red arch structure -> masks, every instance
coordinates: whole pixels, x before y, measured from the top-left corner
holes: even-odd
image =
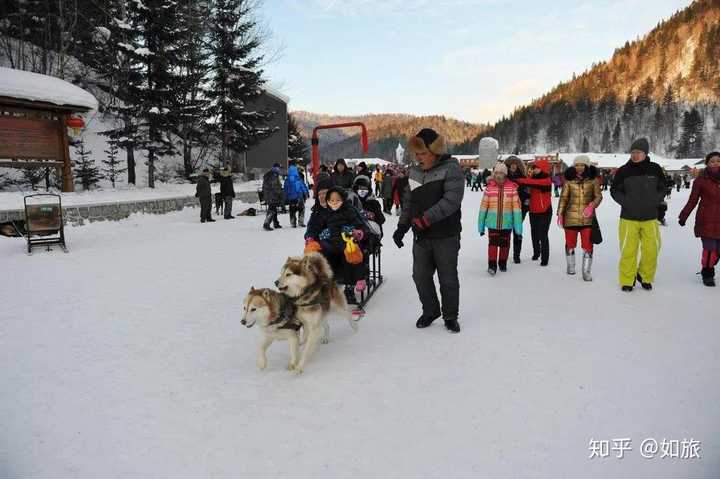
[[[316,126],[313,130],[311,142],[312,144],[312,163],[313,181],[315,185],[319,171],[320,164],[319,147],[319,143],[318,130],[352,127],[361,127],[361,141],[363,153],[368,154],[368,135],[366,126],[361,122],[349,122],[351,123],[346,123],[323,125]]]

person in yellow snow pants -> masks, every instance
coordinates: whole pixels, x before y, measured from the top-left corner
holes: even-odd
[[[634,286],[638,274],[643,283],[653,283],[656,274],[658,254],[661,246],[661,238],[657,219],[642,221],[631,220],[620,218],[619,223],[619,238],[621,255],[619,266],[619,281],[621,286]],[[640,259],[639,264],[637,257],[640,248]]]

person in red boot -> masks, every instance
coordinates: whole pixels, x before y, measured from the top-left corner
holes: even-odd
[[[521,186],[527,186],[530,190],[530,219],[533,250],[532,260],[541,259],[541,266],[547,266],[549,261],[549,240],[548,235],[552,217],[552,181],[550,175],[550,163],[546,160],[538,160],[533,165],[530,178],[519,178],[514,181]]]
[[[705,157],[706,168],[693,183],[691,194],[686,205],[679,214],[679,225],[684,226],[690,214],[699,202],[699,207],[696,215],[694,231],[696,237],[701,238],[703,247],[701,259],[702,268],[701,272],[703,283],[707,286],[715,286],[715,269],[720,253],[720,152],[712,152]]]

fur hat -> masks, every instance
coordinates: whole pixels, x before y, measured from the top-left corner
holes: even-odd
[[[630,151],[634,150],[638,150],[643,151],[647,156],[649,153],[649,143],[647,139],[645,138],[640,138],[635,140],[632,144],[630,148]]]
[[[591,166],[591,162],[590,158],[586,155],[579,155],[574,158],[573,162],[573,166],[577,166],[578,164],[582,164],[586,166],[587,167]]]
[[[507,166],[503,163],[499,162],[494,166],[493,170],[493,174],[497,173],[501,173],[507,176],[508,170]]]
[[[421,130],[413,137],[408,141],[408,149],[414,153],[420,153],[428,151],[438,156],[445,155],[447,148],[444,137],[432,129],[426,128]]]
[[[363,175],[359,175],[355,177],[355,178],[352,185],[353,189],[358,189],[356,188],[364,187],[368,189],[371,189],[371,182],[369,178],[367,176]]]
[[[509,171],[511,164],[516,164],[518,169],[523,176],[525,175],[525,166],[522,160],[518,157],[514,155],[510,155],[505,161],[505,164]]]

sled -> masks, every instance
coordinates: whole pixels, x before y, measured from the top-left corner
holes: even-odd
[[[46,247],[48,252],[52,250],[51,245],[59,245],[66,254],[68,251],[65,239],[61,200],[60,195],[47,193],[28,195],[24,197],[25,222],[27,245],[27,255],[31,254],[34,247],[42,246]]]

